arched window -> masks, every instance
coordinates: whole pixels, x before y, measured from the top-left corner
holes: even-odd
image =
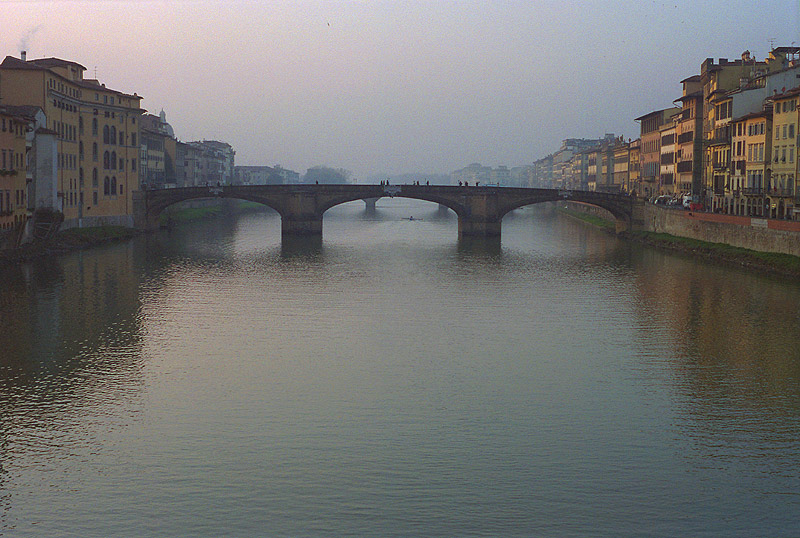
[[[92,148],[92,153],[93,161],[96,162],[98,161],[98,146],[96,142],[94,142]]]
[[[97,136],[98,132],[98,123],[97,118],[93,118],[92,123],[92,134],[95,136]]]
[[[112,150],[110,164],[110,169],[115,170],[117,167],[117,159],[116,152]]]
[[[81,166],[81,168],[79,168],[79,184],[80,188],[83,188],[84,186],[84,170]]]
[[[84,156],[84,149],[83,142],[81,141],[79,141],[79,158],[82,160]]]
[[[116,177],[112,177],[111,180],[111,195],[115,195],[117,194],[116,189],[117,191],[117,182]]]
[[[79,134],[82,135],[84,134],[84,121],[82,116],[79,116]]]
[[[108,151],[105,151],[104,153],[103,168],[107,170],[108,169],[110,168],[110,155]]]
[[[109,139],[109,143],[112,145],[116,145],[117,138],[116,133],[116,128],[113,126],[111,126],[110,131]]]
[[[92,179],[92,186],[95,188],[99,187],[98,186],[98,172],[97,168],[93,168]]]
[[[110,193],[110,179],[107,175],[104,179],[104,195],[108,196]]]
[[[103,143],[105,144],[109,144],[109,128],[106,124],[103,129]]]

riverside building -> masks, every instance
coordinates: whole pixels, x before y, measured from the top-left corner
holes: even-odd
[[[56,175],[57,207],[64,215],[63,227],[70,227],[114,224],[132,226],[132,193],[139,188],[138,162],[139,158],[139,118],[143,111],[140,107],[141,97],[110,89],[96,80],[83,78],[86,68],[78,63],[57,58],[27,60],[24,51],[19,59],[8,55],[0,65],[0,93],[3,105],[31,105],[41,108],[46,118],[48,129],[56,133]]]

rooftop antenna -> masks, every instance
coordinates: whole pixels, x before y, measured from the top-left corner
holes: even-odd
[[[94,79],[97,80],[97,66],[94,66]]]
[[[774,44],[776,40],[776,38],[769,38],[768,41],[770,45],[770,50],[771,52],[774,48]]]

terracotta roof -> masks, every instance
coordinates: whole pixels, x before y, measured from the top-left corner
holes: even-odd
[[[29,60],[27,63],[29,63],[40,66],[44,68],[48,68],[68,66],[72,66],[77,67],[83,70],[87,68],[75,62],[65,60],[53,57],[49,58],[45,58]]]
[[[751,113],[735,118],[730,121],[737,122],[755,118],[767,117],[771,114],[766,111],[760,111]]]
[[[22,69],[39,70],[43,70],[44,68],[11,56],[6,56],[2,63],[0,63],[0,68],[9,69]]]
[[[54,58],[48,58],[25,61],[11,56],[7,56],[0,65],[0,68],[8,69],[48,70],[54,67],[69,65],[75,66],[85,70],[86,68],[78,63]],[[104,91],[130,98],[141,99],[143,98],[135,94],[133,95],[108,88],[103,85],[94,79],[71,80],[66,79],[71,83],[83,88],[99,91]]]
[[[41,110],[40,107],[29,105],[0,105],[0,111],[10,115],[22,117],[30,120],[34,119],[37,112]]]
[[[703,94],[702,90],[694,92],[693,92],[674,100],[673,102],[681,102],[687,100],[699,98],[702,98]]]
[[[772,99],[778,99],[787,98],[795,96],[800,95],[800,86],[787,90],[781,93],[775,94],[769,97]]]
[[[646,114],[634,119],[634,121],[639,121],[649,117],[671,111],[676,111],[676,114],[677,113],[681,112],[679,108],[669,108],[665,109],[657,110]]]

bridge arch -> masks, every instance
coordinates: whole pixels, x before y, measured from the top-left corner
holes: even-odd
[[[283,206],[271,199],[249,193],[225,193],[222,188],[204,187],[187,187],[189,188],[162,189],[143,191],[139,191],[141,200],[134,199],[134,215],[135,225],[140,229],[154,230],[158,228],[160,216],[167,208],[179,203],[192,200],[215,199],[225,198],[230,199],[236,199],[258,203],[277,211],[283,219]],[[136,208],[137,205],[145,207]]]
[[[489,186],[371,185],[303,185],[282,185],[199,187],[138,191],[134,192],[134,217],[137,227],[151,229],[157,228],[159,215],[169,206],[184,200],[219,197],[247,200],[262,204],[277,211],[281,217],[282,235],[321,235],[323,214],[329,209],[341,204],[367,198],[400,197],[437,203],[454,211],[458,218],[459,236],[500,236],[502,218],[509,212],[520,207],[545,202],[569,200],[591,204],[608,210],[617,220],[617,231],[627,229],[631,223],[633,199],[624,195],[583,191],[562,191],[551,189],[518,188]]]
[[[567,201],[578,202],[601,208],[609,212],[616,219],[617,232],[629,229],[631,224],[633,198],[624,195],[610,194],[591,191],[560,191],[545,189],[536,189],[540,191],[526,196],[515,197],[506,201],[498,210],[501,219],[509,212],[525,206],[546,202],[563,202]]]

